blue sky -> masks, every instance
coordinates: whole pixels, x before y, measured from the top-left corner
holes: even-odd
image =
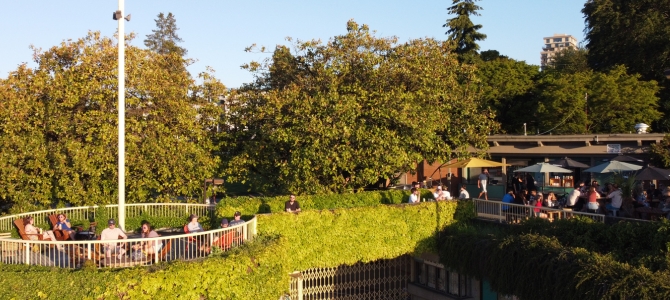
[[[326,41],[331,37],[345,33],[347,20],[353,19],[360,24],[367,24],[381,36],[397,36],[401,42],[416,38],[429,37],[446,40],[444,24],[449,17],[446,8],[452,4],[451,0],[396,1],[336,0],[279,0],[218,1],[125,0],[125,14],[132,14],[131,22],[126,22],[126,33],[135,32],[138,36],[131,44],[143,47],[143,40],[155,27],[156,15],[171,12],[176,16],[180,37],[185,41],[180,45],[188,50],[188,57],[199,60],[188,69],[195,75],[209,65],[216,70],[216,76],[229,87],[236,87],[253,79],[251,75],[239,66],[250,61],[263,59],[267,54],[243,52],[244,48],[254,43],[272,48],[277,44],[287,44],[285,36],[306,40],[316,38]],[[0,16],[0,23],[3,45],[0,49],[0,78],[4,78],[23,61],[33,65],[30,45],[46,49],[68,39],[84,37],[89,30],[98,31],[107,36],[113,36],[118,24],[110,18],[118,6],[118,0],[72,0],[50,1],[23,0],[19,1],[4,1]],[[581,11],[585,0],[483,0],[476,3],[483,7],[480,17],[474,18],[475,23],[483,25],[482,32],[489,36],[480,44],[481,50],[494,49],[512,58],[539,65],[539,55],[543,42],[542,38],[559,32],[574,35],[579,41],[583,40],[584,19]]]

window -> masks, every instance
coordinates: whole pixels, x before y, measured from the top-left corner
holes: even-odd
[[[436,291],[443,294],[461,297],[471,296],[471,283],[470,278],[452,271],[448,271],[440,264],[427,261],[423,261],[415,258],[415,271],[416,275],[414,283],[428,289]]]
[[[562,38],[555,38],[554,37],[553,42],[562,42]]]
[[[545,41],[546,43],[550,43],[550,39],[546,39]]]
[[[545,48],[551,48],[551,44],[545,44]]]

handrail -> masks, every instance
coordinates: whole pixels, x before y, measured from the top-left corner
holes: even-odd
[[[255,217],[241,224],[235,226],[194,233],[165,236],[153,238],[133,238],[118,240],[55,241],[44,241],[22,240],[11,238],[0,238],[0,263],[7,264],[22,264],[48,266],[55,266],[65,268],[82,268],[88,260],[96,267],[126,267],[150,264],[175,260],[188,260],[201,258],[209,256],[215,248],[226,251],[254,238],[257,231],[257,218]]]
[[[550,220],[571,218],[578,215],[590,218],[597,222],[605,223],[605,215],[584,212],[572,211],[557,208],[541,207],[508,203],[497,201],[491,201],[483,199],[473,198],[472,200],[475,204],[477,217],[496,220],[501,223],[504,221],[508,223],[517,221],[523,218],[538,217],[545,217]],[[539,210],[537,213],[535,210]]]
[[[90,219],[94,218],[96,211],[100,206],[96,205],[92,206],[68,207],[22,213],[3,216],[0,217],[0,232],[9,232],[14,228],[13,221],[18,218],[24,218],[28,216],[33,216],[35,220],[35,225],[48,224],[48,216],[57,213],[63,213],[68,215],[69,219],[73,220]],[[140,208],[148,209],[151,208],[156,209],[172,207],[183,209],[183,214],[190,213],[202,214],[208,211],[213,211],[215,205],[211,204],[170,203],[134,203],[132,204],[126,204],[126,218],[131,218],[140,214]],[[107,214],[112,218],[116,218],[118,204],[111,204],[102,206],[107,210]],[[161,212],[167,214],[167,209]],[[173,210],[170,216],[175,216]]]

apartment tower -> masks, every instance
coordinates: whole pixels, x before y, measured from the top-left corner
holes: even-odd
[[[577,49],[578,42],[575,37],[571,35],[563,34],[555,34],[552,36],[543,38],[544,45],[541,52],[541,67],[543,68],[547,66],[551,61],[557,52],[568,48]]]

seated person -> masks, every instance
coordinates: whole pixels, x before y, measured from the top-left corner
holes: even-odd
[[[411,194],[410,194],[408,203],[414,204],[420,202],[420,193],[419,189],[415,188],[412,188],[411,190]]]
[[[558,200],[554,192],[549,192],[545,200],[544,201],[543,205],[547,207],[554,207],[558,206]]]
[[[162,246],[162,242],[150,241],[145,242],[141,242],[132,246],[133,251],[134,249],[133,258],[136,259],[141,259],[146,257],[151,254],[154,254],[158,252]],[[147,221],[142,221],[141,232],[141,238],[155,238],[160,236],[152,229],[150,223]]]
[[[241,219],[241,213],[238,211],[236,211],[234,215],[234,220],[230,222],[229,226],[234,226],[242,224],[244,224],[245,221]]]
[[[223,250],[230,248],[237,234],[238,233],[234,230],[228,230],[230,231],[226,231],[220,232],[221,236],[216,236],[213,241],[211,245],[219,247]],[[227,219],[223,218],[221,222],[221,228],[227,228],[229,227],[229,223]]]
[[[635,206],[638,207],[650,207],[650,201],[647,196],[647,192],[645,191],[641,191],[643,192],[638,193],[635,198],[636,200]]]
[[[189,223],[187,225],[188,233],[204,232],[202,231],[204,231],[202,227],[199,223],[198,220],[198,216],[194,214],[191,214],[188,219]]]
[[[34,218],[31,216],[29,216],[24,219],[24,231],[28,236],[29,240],[39,240],[38,234],[42,236],[42,240],[46,240],[57,241],[52,231],[45,231],[40,228],[34,227]]]
[[[436,201],[451,200],[451,197],[449,192],[445,190],[442,189],[442,186],[437,186],[436,191],[437,192],[433,193],[434,198]]]
[[[57,218],[58,220],[54,228],[56,230],[61,230],[68,233],[71,240],[75,240],[76,234],[76,232],[71,228],[71,224],[69,218],[68,220],[64,214],[58,214]]]
[[[466,189],[466,185],[462,185],[460,189],[459,199],[462,200],[471,198],[467,190]]]
[[[285,211],[288,212],[300,212],[301,210],[299,203],[296,200],[296,196],[292,194],[291,194],[289,198],[289,201],[285,202]]]
[[[127,239],[127,235],[120,229],[115,227],[115,219],[108,219],[108,227],[101,232],[100,236],[100,240],[118,240],[120,236],[123,239]],[[121,258],[125,254],[126,250],[120,244],[113,242],[115,243],[108,243],[104,244],[104,248],[105,254],[107,258],[111,258],[111,254],[117,254],[117,258]]]

